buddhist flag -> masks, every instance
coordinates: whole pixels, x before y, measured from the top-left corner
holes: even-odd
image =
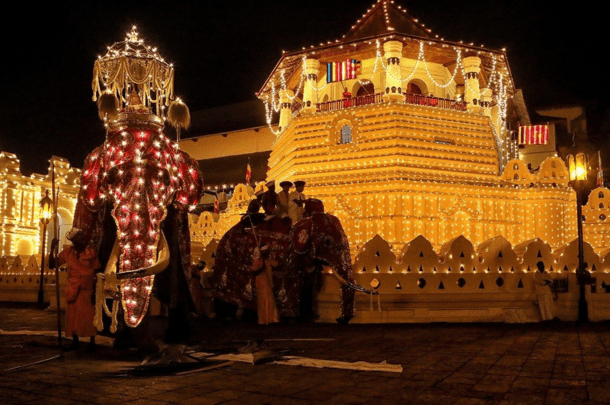
[[[361,61],[353,59],[346,59],[345,61],[339,62],[329,62],[327,65],[327,83],[336,82],[344,80],[356,79],[358,74],[360,73],[360,69]]]
[[[214,213],[219,214],[220,212],[220,207],[219,202],[218,195],[217,192],[215,196],[214,207]]]
[[[519,144],[524,145],[548,145],[548,137],[549,129],[548,125],[536,125],[532,126],[519,126]]]
[[[249,185],[250,185],[251,177],[251,168],[249,163],[247,164],[246,173],[246,184]]]
[[[597,178],[597,187],[604,187],[603,173],[602,166],[601,155],[599,150],[598,153],[598,159]]]

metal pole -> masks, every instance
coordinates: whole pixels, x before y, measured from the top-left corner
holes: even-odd
[[[57,316],[58,343],[58,345],[61,354],[63,355],[63,345],[61,333],[61,315],[60,298],[59,275],[59,271],[58,266],[56,261],[55,266],[55,274],[56,294]],[[54,162],[52,162],[52,197],[54,205],[54,215],[53,219],[54,223],[54,230],[53,234],[55,239],[58,238],[57,220],[58,200],[56,196],[55,189],[55,177]]]
[[[586,279],[586,275],[584,267],[584,240],[583,235],[582,212],[582,197],[583,181],[579,180],[576,180],[577,204],[577,214],[578,236],[578,268],[576,272],[577,279],[579,286],[578,318],[579,321],[588,321],[588,304],[586,300],[585,285]]]
[[[42,220],[43,225],[42,246],[42,251],[41,266],[40,277],[38,297],[38,305],[42,306],[44,302],[44,288],[43,284],[44,280],[45,255],[46,230],[47,229],[46,225],[48,225]]]

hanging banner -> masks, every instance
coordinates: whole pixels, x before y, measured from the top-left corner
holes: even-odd
[[[329,62],[327,65],[327,83],[338,82],[344,80],[356,79],[357,75],[360,73],[360,69],[361,61],[353,59],[347,59],[346,61],[340,62]]]
[[[535,125],[533,126],[519,126],[519,145],[547,145],[549,141],[549,125]]]

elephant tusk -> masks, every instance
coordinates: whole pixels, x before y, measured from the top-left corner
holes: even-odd
[[[115,274],[118,280],[143,277],[154,275],[160,273],[168,267],[170,259],[169,247],[163,232],[161,230],[161,236],[159,241],[157,262],[148,267],[138,269]],[[111,253],[109,260],[105,269],[105,274],[116,273],[118,259],[120,254],[120,250],[118,240],[116,240]]]
[[[336,277],[340,284],[356,291],[362,292],[367,294],[376,295],[380,293],[378,291],[368,290],[363,287],[359,285],[354,284],[347,281],[342,277],[334,270],[331,273]]]

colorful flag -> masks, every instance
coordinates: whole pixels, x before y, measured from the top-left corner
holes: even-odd
[[[344,80],[356,79],[358,74],[360,74],[360,69],[361,61],[353,59],[348,59],[342,62],[329,62],[327,65],[327,83],[336,82]]]
[[[249,163],[247,164],[246,173],[246,184],[249,185],[250,185],[251,177],[251,168]]]
[[[519,126],[519,144],[524,145],[548,145],[548,139],[549,129],[548,125],[536,125],[532,126]]]
[[[602,166],[601,155],[599,150],[598,153],[598,159],[597,178],[597,187],[604,187],[603,173]]]
[[[214,213],[219,214],[220,212],[220,206],[217,192],[215,196],[214,207]]]

